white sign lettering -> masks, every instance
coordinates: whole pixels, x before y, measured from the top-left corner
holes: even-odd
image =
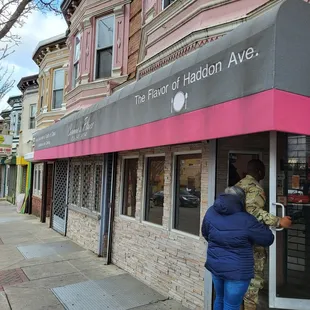
[[[251,60],[260,55],[252,46],[248,48],[237,52],[231,52],[228,59],[228,64],[223,61],[218,61],[214,63],[206,63],[205,65],[201,65],[195,72],[189,71],[181,76],[178,76],[171,84],[167,84],[155,89],[151,88],[142,94],[135,95],[135,104],[138,105],[143,104],[150,100],[158,98],[166,94],[171,90],[174,91],[179,90],[180,86],[186,87],[199,81],[215,75],[223,71],[224,68],[230,68]]]

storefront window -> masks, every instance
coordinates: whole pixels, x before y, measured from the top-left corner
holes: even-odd
[[[138,159],[136,158],[131,158],[129,159],[124,159],[124,166],[123,189],[123,195],[122,214],[127,216],[134,217],[135,217],[136,205],[136,200],[137,178],[137,173]]]
[[[175,195],[174,199],[175,203],[175,211],[174,228],[181,231],[196,235],[199,235],[200,225],[200,204],[201,182],[201,154],[191,154],[187,155],[176,156],[176,180]]]
[[[310,216],[310,137],[298,135],[278,133],[278,153],[279,159],[277,173],[277,201],[285,206],[285,214],[292,217],[292,225],[290,229],[277,232],[277,296],[287,298],[310,298],[309,290],[307,289],[310,278],[309,274],[310,248],[309,238]]]
[[[157,224],[162,225],[162,221],[164,204],[164,169],[165,157],[152,157],[147,159],[146,197],[145,208],[145,221],[151,222]]]

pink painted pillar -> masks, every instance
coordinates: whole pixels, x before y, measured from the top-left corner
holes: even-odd
[[[96,40],[96,19],[95,17],[91,17],[89,21],[90,21],[89,31],[89,35],[87,39],[88,45],[88,51],[89,55],[87,59],[87,65],[89,72],[89,82],[93,81],[95,79],[94,76],[95,56],[96,48],[95,44]]]
[[[74,44],[74,36],[70,36],[67,40],[67,44],[69,51],[69,59],[68,74],[68,84],[66,88],[66,92],[69,92],[72,88],[72,78],[73,62]]]
[[[122,73],[123,75],[127,75],[128,71],[128,63],[129,45],[129,33],[130,15],[130,4],[126,4],[125,6],[124,31],[124,39],[123,60],[123,68]]]
[[[114,10],[115,16],[115,22],[114,43],[114,49],[113,70],[113,74],[114,76],[118,76],[122,75],[123,64],[124,48],[124,41],[125,25],[124,7],[123,5],[118,7],[117,6]]]
[[[92,24],[90,19],[85,19],[83,22],[84,29],[83,33],[83,37],[81,43],[81,50],[80,63],[81,83],[86,83],[90,82],[91,78],[91,57],[92,53],[91,49],[92,41]]]

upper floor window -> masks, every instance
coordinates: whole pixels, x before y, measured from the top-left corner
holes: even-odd
[[[21,113],[19,113],[17,119],[17,126],[16,135],[19,135],[20,134],[21,126]]]
[[[41,86],[40,101],[40,112],[42,112],[44,100],[44,80],[42,77],[41,82],[42,83]]]
[[[162,8],[164,9],[175,1],[176,0],[162,0]]]
[[[54,71],[53,88],[53,97],[52,108],[54,109],[58,109],[62,107],[63,102],[63,98],[64,78],[64,69],[58,69]]]
[[[104,17],[97,20],[96,46],[96,53],[95,58],[96,56],[95,67],[95,79],[102,78],[111,77],[112,70],[113,56],[114,31],[114,16],[107,16],[109,17]]]
[[[77,34],[75,38],[74,50],[74,54],[73,71],[73,77],[72,81],[73,83],[73,87],[75,87],[77,83],[77,81],[79,70],[80,51],[80,34]]]
[[[37,105],[33,104],[31,106],[30,104],[30,109],[29,124],[29,129],[34,129],[35,127],[35,120],[36,110],[36,106]]]

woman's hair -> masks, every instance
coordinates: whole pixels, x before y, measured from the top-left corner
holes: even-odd
[[[245,205],[246,195],[243,189],[237,186],[233,186],[231,187],[227,187],[225,190],[225,194],[235,195],[238,196],[241,201],[242,201],[243,205]]]

